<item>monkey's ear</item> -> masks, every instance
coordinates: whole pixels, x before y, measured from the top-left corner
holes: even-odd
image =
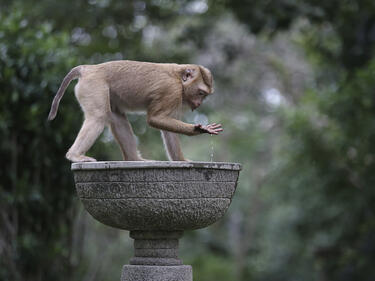
[[[182,72],[182,74],[181,78],[183,82],[186,82],[194,78],[194,74],[195,70],[193,69],[188,69],[190,68],[186,69]]]
[[[199,66],[200,71],[205,84],[212,89],[213,87],[213,78],[211,73],[210,70],[202,66]]]

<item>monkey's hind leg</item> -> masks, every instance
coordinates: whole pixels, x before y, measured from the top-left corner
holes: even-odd
[[[119,145],[123,155],[123,159],[126,161],[141,161],[145,160],[140,156],[140,154],[137,149],[137,145],[135,136],[131,126],[125,114],[118,112],[112,112],[110,120],[110,124],[111,130],[115,138]]]
[[[105,125],[104,121],[93,118],[86,118],[84,122],[74,143],[67,153],[66,158],[73,162],[91,162],[96,161],[96,159],[84,155],[89,149],[103,130]]]
[[[93,158],[84,155],[91,147],[102,132],[107,123],[110,112],[109,99],[109,90],[107,86],[104,82],[94,81],[80,81],[75,88],[75,94],[85,114],[85,119],[76,139],[71,147],[66,154],[66,158],[73,162],[78,162],[97,161]]]

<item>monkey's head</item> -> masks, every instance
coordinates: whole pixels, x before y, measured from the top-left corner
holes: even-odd
[[[183,101],[193,110],[197,109],[203,102],[205,98],[209,95],[213,93],[213,78],[211,72],[206,68],[202,66],[194,65],[189,65],[184,67],[181,73],[181,77],[183,88]]]

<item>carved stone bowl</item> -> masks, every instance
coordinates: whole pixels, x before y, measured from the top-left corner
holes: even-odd
[[[232,163],[208,162],[170,162],[164,161],[146,162],[121,161],[117,162],[89,162],[72,164],[77,193],[87,211],[96,219],[104,224],[117,228],[133,231],[179,231],[203,228],[219,220],[224,214],[229,206],[236,187],[240,169],[240,164]]]

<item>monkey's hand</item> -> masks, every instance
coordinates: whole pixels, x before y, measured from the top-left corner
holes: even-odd
[[[200,133],[202,134],[205,133],[217,135],[221,132],[223,131],[221,124],[218,124],[215,123],[211,124],[204,126],[200,124],[195,125],[195,130]]]

